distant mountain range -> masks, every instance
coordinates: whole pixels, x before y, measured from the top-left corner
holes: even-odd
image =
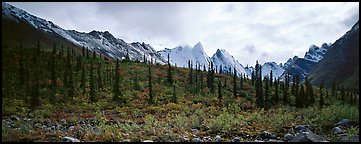
[[[169,53],[171,64],[178,67],[188,67],[188,61],[191,60],[194,68],[197,66],[209,68],[211,61],[215,69],[219,72],[222,66],[222,72],[228,73],[232,73],[235,67],[238,76],[245,74],[249,79],[255,67],[246,65],[245,67],[224,49],[217,49],[216,53],[209,57],[205,52],[202,44],[199,42],[193,46],[186,45],[178,46],[174,48],[166,48],[163,50],[157,51],[150,45],[143,42],[136,42],[128,43],[119,38],[115,38],[110,32],[106,31],[102,32],[94,30],[88,33],[71,30],[65,30],[50,21],[37,17],[2,1],[2,8],[3,36],[5,33],[8,37],[1,39],[7,43],[15,42],[14,39],[22,41],[34,41],[35,38],[45,40],[49,43],[52,41],[56,41],[67,46],[73,46],[79,48],[83,47],[101,54],[109,58],[118,59],[123,59],[128,53],[131,60],[136,60],[143,61],[144,56],[148,61],[152,59],[161,64],[167,63],[167,58]],[[312,44],[309,49],[305,54],[303,59],[296,56],[288,59],[286,63],[282,64],[277,64],[274,62],[267,62],[262,65],[262,76],[269,75],[272,69],[274,79],[280,78],[282,80],[287,73],[294,76],[299,75],[302,80],[309,75],[312,84],[319,85],[321,81],[324,81],[326,86],[330,86],[331,81],[335,80],[337,84],[347,85],[357,83],[358,87],[358,49],[359,45],[358,40],[358,22],[347,33],[333,44],[324,44],[320,47]]]

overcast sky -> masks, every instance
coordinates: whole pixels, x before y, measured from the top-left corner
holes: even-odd
[[[37,16],[51,21],[65,29],[76,30],[82,32],[89,32],[93,30],[104,31],[108,31],[116,37],[124,40],[129,43],[137,41],[151,44],[157,50],[161,50],[165,48],[173,48],[179,45],[187,44],[193,46],[198,42],[201,42],[206,52],[210,57],[215,53],[217,49],[224,49],[232,55],[243,65],[255,65],[255,61],[258,60],[263,64],[264,62],[273,61],[277,63],[284,63],[289,58],[295,55],[302,57],[312,43],[319,46],[323,43],[332,43],[339,38],[353,26],[359,18],[359,2],[349,2],[293,3],[237,2],[225,3],[217,2],[213,3],[195,2],[153,2],[149,3],[145,2],[120,2],[116,3],[112,2],[97,3],[83,2],[9,2],[9,3],[30,13]]]

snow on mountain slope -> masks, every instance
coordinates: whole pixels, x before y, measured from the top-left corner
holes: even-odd
[[[83,46],[88,49],[93,50],[97,52],[112,58],[123,59],[129,52],[129,56],[131,60],[136,60],[143,61],[143,55],[145,55],[147,60],[153,59],[157,62],[163,64],[166,62],[160,55],[156,54],[154,48],[147,44],[137,42],[131,43],[127,43],[120,39],[115,38],[107,31],[104,32],[92,31],[88,33],[80,32],[73,30],[65,30],[51,22],[41,18],[39,18],[9,4],[2,2],[2,16],[16,21],[21,20],[27,22],[35,28],[51,33],[56,34],[66,39],[79,46]]]
[[[159,53],[166,61],[169,53],[170,61],[171,65],[175,65],[178,67],[183,67],[188,68],[188,61],[191,60],[193,65],[193,68],[196,68],[196,64],[201,66],[202,69],[204,64],[205,67],[208,68],[210,62],[210,58],[209,57],[205,52],[201,43],[199,41],[194,47],[188,46],[190,45],[179,46],[172,49],[167,49],[169,48],[163,49],[165,50],[158,51],[158,55]]]
[[[223,50],[217,49],[216,53],[211,57],[211,61],[213,62],[214,67],[217,67],[218,71],[221,64],[222,66],[222,71],[227,72],[229,72],[230,69],[232,74],[234,66],[236,68],[237,76],[241,76],[241,74],[246,74],[247,77],[250,77],[250,75],[245,69],[242,64],[241,64],[231,55],[225,50]]]
[[[308,52],[307,51],[304,57],[304,59],[312,61],[317,62],[322,59],[325,54],[330,46],[331,46],[331,44],[327,44],[325,43],[320,47],[319,47],[315,45],[311,45]]]
[[[276,79],[282,75],[285,70],[284,68],[279,65],[278,65],[274,62],[267,62],[263,64],[262,67],[262,77],[266,76],[266,75],[270,76],[270,72],[272,69],[272,75],[273,79]]]

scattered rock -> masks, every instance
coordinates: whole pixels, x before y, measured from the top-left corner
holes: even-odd
[[[16,121],[21,119],[15,115],[11,115],[10,118],[11,120]]]
[[[203,141],[206,142],[211,142],[212,140],[213,139],[209,136],[205,137],[203,137]]]
[[[214,140],[214,142],[221,142],[222,140],[222,138],[218,135],[217,135]]]
[[[236,138],[232,139],[232,142],[241,142],[241,139],[238,137],[234,137]]]
[[[192,132],[198,132],[200,130],[196,129],[191,129]]]
[[[126,139],[122,141],[120,142],[131,142],[131,140],[130,139]]]
[[[192,142],[204,142],[202,139],[198,138],[194,138],[193,137]]]
[[[270,138],[272,134],[267,131],[264,131],[258,136],[262,139],[269,139]]]
[[[154,142],[151,140],[145,140],[142,142]]]
[[[288,134],[285,134],[284,139],[287,141],[291,141],[289,140],[293,139],[294,136],[292,134],[286,133]]]
[[[335,134],[340,134],[344,133],[342,129],[339,127],[335,127],[332,129],[332,133]]]
[[[349,127],[355,124],[357,122],[352,121],[348,119],[344,119],[339,122],[335,124],[334,123],[334,127],[339,126]]]
[[[81,141],[77,139],[72,137],[64,137],[63,140],[63,142],[79,142]]]
[[[305,132],[311,132],[311,127],[308,125],[296,125],[298,126],[294,126],[291,131],[294,130],[292,131],[296,133]]]
[[[276,135],[272,135],[268,138],[271,139],[278,139]]]
[[[259,140],[255,139],[257,140],[252,141],[255,142],[263,142],[265,141]]]
[[[303,132],[299,133],[294,137],[289,141],[291,142],[327,142],[324,138],[311,132]]]
[[[359,142],[359,136],[352,136],[349,141],[350,142]]]

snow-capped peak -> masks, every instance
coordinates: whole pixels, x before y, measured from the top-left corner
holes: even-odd
[[[312,61],[317,62],[322,59],[325,54],[330,46],[331,46],[331,44],[327,44],[325,43],[320,47],[319,47],[315,45],[311,45],[308,52],[305,53],[304,59]]]
[[[267,75],[268,76],[270,76],[271,69],[272,71],[272,75],[273,79],[276,79],[282,75],[285,70],[284,68],[279,65],[278,65],[274,62],[267,62],[263,64],[262,69],[262,78]]]
[[[246,76],[248,76],[250,75],[245,69],[242,64],[241,64],[231,55],[225,50],[223,49],[217,49],[216,53],[211,57],[211,61],[213,62],[214,67],[217,67],[219,71],[219,69],[222,64],[222,71],[224,72],[228,72],[233,73],[234,68],[236,68],[237,76],[241,76],[241,74],[246,74]]]
[[[206,54],[201,43],[199,42],[193,47],[192,47],[188,45],[181,45],[171,49],[167,48],[163,49],[165,50],[158,51],[158,55],[159,54],[165,59],[167,59],[169,53],[170,59],[171,66],[172,65],[176,65],[179,67],[188,67],[188,61],[191,60],[192,62],[193,68],[196,68],[196,64],[198,66],[204,66],[208,67],[210,60],[209,56]]]

